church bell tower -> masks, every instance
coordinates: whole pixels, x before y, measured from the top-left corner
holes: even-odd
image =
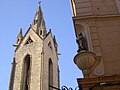
[[[120,88],[120,58],[119,60],[120,52],[120,41],[119,43],[120,37],[120,0],[71,0],[71,4],[73,13],[73,21],[75,29],[76,41],[78,45],[78,48],[77,53],[74,58],[74,62],[82,72],[83,74],[83,78],[79,78],[77,79],[79,87],[80,88],[83,90],[119,90]]]
[[[40,4],[38,4],[38,6],[34,19],[32,23],[27,31],[23,37],[22,33],[22,29],[20,29],[20,33],[18,34],[15,46],[15,53],[12,64],[10,79],[9,86],[9,90],[53,90],[50,86],[58,87],[59,89],[59,75],[58,56],[58,52],[57,50],[58,46],[56,41],[55,36],[52,36],[52,32],[50,31],[47,33],[44,19]]]

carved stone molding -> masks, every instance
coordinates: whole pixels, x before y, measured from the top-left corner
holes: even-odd
[[[101,90],[101,87],[103,87],[103,89],[102,90],[119,90],[120,86],[120,75],[113,75],[111,76],[103,76],[92,78],[78,78],[77,80],[79,87],[83,89],[84,90],[93,90],[91,89],[96,90]],[[107,88],[109,89],[106,89]]]
[[[97,63],[98,62],[100,63],[95,67],[94,72],[95,75],[99,76],[104,75],[105,71],[104,73],[104,68],[103,61],[101,56],[97,56],[96,59]]]
[[[92,78],[78,78],[77,80],[79,84],[88,84],[93,83],[106,82],[106,83],[109,82],[118,82],[119,81],[120,83],[120,75],[113,75],[111,76],[103,76]]]

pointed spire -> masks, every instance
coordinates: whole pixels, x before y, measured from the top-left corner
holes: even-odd
[[[38,7],[33,21],[32,23],[32,27],[37,34],[42,37],[44,37],[46,34],[46,28],[44,19],[42,11],[40,4],[41,3],[38,3]]]
[[[22,30],[22,28],[20,28],[20,31],[18,35],[17,36],[16,44],[18,45],[21,41],[23,37]]]
[[[23,37],[22,30],[22,28],[20,28],[20,32],[19,32],[18,36]]]
[[[54,34],[53,39],[56,51],[57,53],[58,49],[57,51],[58,45],[56,41],[55,35]]]

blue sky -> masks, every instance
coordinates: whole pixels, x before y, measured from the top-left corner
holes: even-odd
[[[58,43],[58,49],[61,54],[59,57],[60,77],[60,82],[61,86],[65,85],[68,87],[70,87],[75,88],[77,85],[76,77],[77,78],[82,76],[81,72],[74,63],[73,60],[74,57],[77,52],[77,45],[75,39],[76,39],[75,36],[73,23],[72,18],[72,12],[69,0],[40,0],[42,1],[41,5],[44,16],[44,17],[46,24],[47,30],[48,32],[50,28],[52,31],[53,35],[55,35]],[[9,0],[11,1],[5,0],[0,0],[0,41],[1,39],[0,48],[0,90],[7,90],[8,88],[9,79],[10,73],[11,64],[14,54],[14,47],[12,46],[16,41],[16,37],[21,27],[23,28],[23,33],[25,34],[30,25],[31,24],[35,14],[39,0]]]

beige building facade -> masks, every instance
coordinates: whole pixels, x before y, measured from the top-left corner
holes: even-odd
[[[119,58],[120,54],[120,41],[119,43],[120,37],[120,0],[71,0],[71,4],[73,13],[73,21],[75,29],[76,38],[78,39],[80,35],[78,34],[82,33],[83,38],[85,38],[85,40],[83,41],[87,42],[87,46],[85,46],[89,49],[82,49],[84,50],[79,49],[77,54],[74,59],[75,64],[83,71],[84,78],[79,78],[78,81],[79,86],[84,90],[119,90],[120,88],[120,84],[119,86],[120,80],[120,62]],[[77,45],[79,46],[78,48],[84,47],[84,44],[82,45]]]
[[[57,50],[58,46],[54,35],[53,37],[52,34],[51,30],[47,33],[44,19],[40,4],[38,4],[38,7],[33,21],[29,28],[24,36],[22,34],[22,29],[20,29],[20,33],[18,34],[15,46],[15,53],[12,65],[10,79],[9,86],[9,90],[52,90],[54,89],[50,87],[52,86],[60,88],[59,87],[59,73],[58,58],[58,54]]]

